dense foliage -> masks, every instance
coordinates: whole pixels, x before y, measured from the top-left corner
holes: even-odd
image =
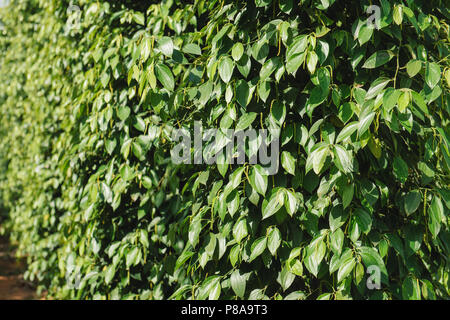
[[[99,1],[81,0],[74,2],[81,10],[68,10],[70,1],[42,0],[13,0],[8,8],[0,9],[1,28],[0,47],[0,206],[4,227],[30,264],[25,276],[57,298],[96,299],[318,299],[449,299],[450,116],[449,17],[447,1],[427,0],[386,1],[284,0]],[[268,176],[260,165],[173,164],[169,155],[175,143],[171,133],[175,127],[193,131],[194,121],[202,121],[204,128],[269,128],[271,140],[281,133],[279,173]],[[381,289],[369,290],[366,284],[368,266],[377,266],[381,273]],[[368,6],[380,5],[380,29],[370,28]]]

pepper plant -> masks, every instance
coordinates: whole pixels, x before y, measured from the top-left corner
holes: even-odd
[[[192,0],[186,1],[14,0],[0,11],[0,204],[3,229],[18,246],[18,253],[28,258],[26,277],[55,298],[92,299],[449,299],[450,116],[449,19],[448,2],[437,0],[354,1],[332,0]],[[204,128],[235,129],[265,129],[280,138],[279,170],[270,176],[260,164],[177,164],[171,161],[175,128],[192,131],[197,120]]]

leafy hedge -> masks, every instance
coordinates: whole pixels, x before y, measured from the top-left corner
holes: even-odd
[[[42,0],[13,0],[8,8],[0,9],[2,25],[0,42],[0,207],[9,233],[29,262],[27,276],[56,298],[99,299],[233,299],[237,297],[245,299],[449,299],[449,247],[450,169],[449,90],[450,86],[448,6],[445,1],[430,0],[382,1],[287,0],[103,1],[80,0],[75,3],[80,9],[80,25],[71,25],[79,11],[68,10],[70,1]],[[204,128],[268,128],[272,138],[281,133],[280,169],[276,175],[266,176],[259,165],[217,165],[173,164],[170,157],[173,128],[186,128],[192,132],[195,121],[202,121]],[[381,272],[381,290],[367,289],[368,266],[377,266]],[[374,4],[380,6],[380,29],[370,28],[368,8]]]

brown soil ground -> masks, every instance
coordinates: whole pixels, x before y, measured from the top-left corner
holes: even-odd
[[[31,300],[38,299],[32,284],[23,279],[23,273],[26,268],[24,262],[15,258],[14,254],[6,238],[0,236],[0,300]]]

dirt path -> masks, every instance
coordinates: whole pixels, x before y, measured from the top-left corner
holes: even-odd
[[[24,263],[16,259],[11,251],[7,238],[0,237],[0,300],[30,300],[37,299],[34,288],[27,282],[23,280],[23,273],[25,269]]]

